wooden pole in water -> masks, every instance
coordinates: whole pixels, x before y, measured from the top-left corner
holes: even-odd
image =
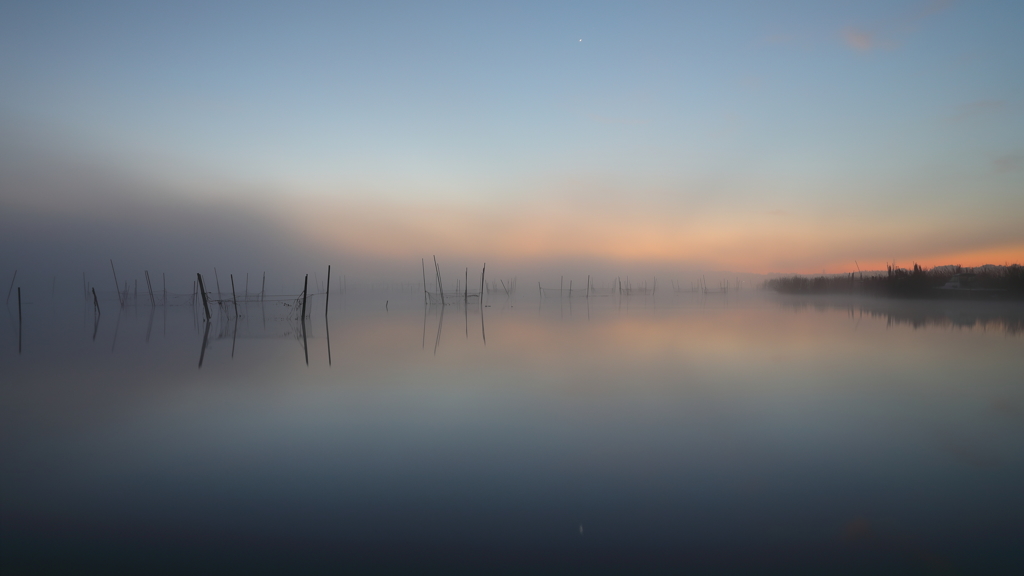
[[[331,267],[329,264],[328,268],[326,289],[325,306],[325,318],[327,317],[329,301],[330,289],[329,291],[330,283]]]
[[[200,273],[197,273],[197,277],[199,288],[203,303],[205,311],[206,319],[209,321],[211,317],[210,309],[208,303],[207,295],[204,282],[202,277]]]
[[[124,302],[121,296],[121,288],[116,276],[116,271],[113,264],[112,259],[110,259],[110,262],[115,283],[115,289],[118,295],[119,303],[123,308]]]
[[[222,294],[221,289],[219,283],[219,276],[217,272],[215,267],[214,266],[215,276],[215,280],[218,292],[218,300],[222,300]]]
[[[94,307],[96,314],[101,314],[101,311],[98,303],[98,299],[94,288],[92,288],[92,293],[94,300]]]
[[[465,270],[465,276],[464,297],[464,303],[468,303],[468,266]]]
[[[572,295],[572,280],[570,280],[570,292],[569,296],[571,299]]]
[[[480,302],[482,308],[484,299],[484,282],[486,266],[485,262],[482,269],[481,280],[481,291]]]
[[[22,348],[22,317],[21,294],[21,290],[19,285],[17,292],[18,304],[19,335],[19,354],[21,354]]]
[[[442,304],[444,303],[443,290],[443,286],[441,281],[441,277],[439,269],[439,264],[438,266],[436,259],[436,255],[432,258],[434,259],[435,269],[438,291],[441,296]]]
[[[238,316],[237,305],[237,300],[234,282],[233,281],[233,274],[229,274],[232,292],[235,316],[236,320]]]
[[[147,284],[152,307],[155,307],[155,299],[151,283],[151,279],[148,271],[145,271],[145,276]]]
[[[589,298],[589,291],[590,287],[591,279],[590,275],[588,275],[587,286],[586,298]]]
[[[303,323],[306,316],[306,303],[307,299],[308,279],[308,274],[305,275],[303,294],[302,307],[302,313]]]
[[[260,296],[261,303],[264,299],[265,293],[265,273],[264,271],[263,276],[261,291],[261,298]]]
[[[426,284],[425,279],[425,260],[421,257],[421,267],[423,276],[423,280],[424,300],[425,306],[428,302],[428,296]]]
[[[10,284],[9,291],[7,297],[5,301],[5,306],[9,300],[9,299],[13,289],[17,273],[17,269],[16,269],[13,276]],[[116,279],[115,277],[115,281],[116,283]]]

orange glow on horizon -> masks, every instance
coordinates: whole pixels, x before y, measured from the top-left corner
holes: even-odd
[[[862,270],[881,270],[895,259],[897,266],[909,267],[915,262],[927,267],[950,264],[970,266],[1024,262],[1024,243],[961,249],[960,245],[979,244],[949,237],[941,224],[921,224],[909,230],[905,222],[878,220],[865,235],[863,221],[837,216],[832,218],[785,216],[757,212],[692,214],[680,218],[677,213],[642,210],[628,205],[581,210],[565,205],[513,205],[504,210],[484,209],[478,206],[400,205],[366,201],[295,214],[301,231],[313,244],[384,259],[419,258],[425,254],[442,253],[487,261],[597,260],[612,263],[641,262],[674,267],[692,265],[719,270],[755,273],[841,273]]]

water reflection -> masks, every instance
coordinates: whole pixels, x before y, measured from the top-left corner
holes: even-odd
[[[443,572],[490,573],[496,562],[516,573],[540,566],[562,573],[684,572],[745,573],[915,572],[944,567],[964,573],[1015,572],[1024,567],[1019,536],[1024,528],[1024,400],[1021,332],[1010,329],[1019,310],[983,307],[889,309],[885,303],[783,298],[753,293],[595,296],[571,304],[509,297],[458,308],[423,304],[421,293],[333,297],[322,327],[316,313],[304,320],[289,300],[213,308],[208,322],[201,304],[164,307],[164,339],[151,339],[153,312],[126,307],[114,322],[77,323],[81,302],[48,320],[27,308],[24,355],[17,356],[14,330],[0,330],[0,522],[3,572],[85,571],[113,561],[145,574],[154,554],[174,573],[199,565],[394,573],[438,566]],[[480,339],[467,327],[480,315]],[[917,323],[892,318],[927,318]]]
[[[1024,334],[1024,303],[1010,301],[1002,302],[941,300],[908,300],[839,296],[819,296],[815,297],[781,296],[779,300],[782,307],[794,310],[812,309],[817,311],[842,310],[853,316],[865,316],[885,319],[888,326],[906,324],[916,329],[933,328],[977,329],[1002,331],[1012,335]]]

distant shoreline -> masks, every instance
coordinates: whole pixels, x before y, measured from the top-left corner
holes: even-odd
[[[981,269],[966,268],[958,266],[942,266],[926,270],[915,263],[912,269],[907,269],[889,266],[885,275],[866,276],[856,273],[833,276],[806,277],[798,276],[775,278],[765,282],[763,287],[784,294],[860,294],[893,298],[971,300],[1024,300],[1024,268],[1019,264],[1000,266],[986,266]]]

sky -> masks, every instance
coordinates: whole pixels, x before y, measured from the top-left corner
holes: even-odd
[[[759,273],[835,273],[920,262],[925,265],[1024,263],[1024,2],[886,1],[832,2],[172,2],[3,2],[0,15],[0,268],[99,270],[113,258],[128,268],[278,270],[290,274],[328,262],[357,274],[418,281],[420,258],[435,255],[454,268],[490,263],[502,272],[641,273],[711,270]]]

